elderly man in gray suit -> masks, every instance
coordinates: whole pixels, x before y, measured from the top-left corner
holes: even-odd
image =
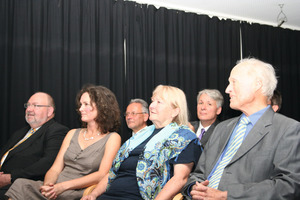
[[[215,129],[207,144],[195,170],[190,176],[182,192],[187,199],[216,199],[271,200],[283,199],[290,200],[300,198],[300,123],[273,111],[271,107],[267,104],[272,95],[277,83],[274,69],[271,65],[253,58],[241,60],[232,70],[229,79],[229,84],[226,90],[230,97],[230,108],[242,111],[242,115],[236,118],[230,119],[220,123]]]

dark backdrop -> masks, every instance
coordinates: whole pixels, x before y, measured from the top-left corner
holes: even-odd
[[[216,17],[212,17],[163,8],[158,9],[153,6],[118,0],[1,0],[0,5],[0,82],[2,90],[0,120],[1,131],[0,140],[2,146],[14,131],[25,125],[23,104],[35,91],[42,91],[50,93],[54,98],[57,106],[56,120],[72,128],[80,127],[79,117],[75,111],[75,95],[85,83],[91,83],[108,87],[116,94],[122,113],[131,98],[143,98],[149,103],[154,88],[159,84],[169,84],[180,88],[186,93],[191,120],[196,120],[196,100],[197,92],[205,88],[214,88],[219,89],[226,99],[220,119],[222,120],[238,115],[239,112],[231,110],[228,105],[228,95],[224,92],[227,85],[230,70],[241,57],[253,56],[270,63],[276,68],[279,76],[279,82],[278,89],[283,93],[283,102],[282,113],[300,121],[299,107],[300,41],[300,32],[274,27],[228,20],[221,20]],[[124,142],[130,135],[122,115],[122,128],[119,132]]]

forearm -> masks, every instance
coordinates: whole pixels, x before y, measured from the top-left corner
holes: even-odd
[[[171,199],[178,193],[179,193],[182,188],[186,182],[187,180],[187,178],[180,178],[182,177],[176,178],[178,177],[173,176],[167,183],[163,188],[160,193],[159,193],[155,199],[156,200],[160,200]]]
[[[85,188],[98,183],[98,182],[106,175],[98,171],[93,173],[92,173],[88,175],[75,179],[67,181],[61,183],[57,183],[59,184],[65,189],[63,190],[80,189]]]
[[[106,190],[108,182],[108,175],[110,174],[106,174],[105,177],[103,177],[101,181],[97,184],[96,188],[92,191],[91,195],[95,196],[96,197],[97,197],[103,194]]]
[[[58,172],[54,170],[50,169],[46,174],[44,180],[44,185],[55,184],[57,180],[58,176],[60,172]]]

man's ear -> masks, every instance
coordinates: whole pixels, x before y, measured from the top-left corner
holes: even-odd
[[[272,105],[272,110],[273,108],[274,112],[277,112],[279,108],[279,106],[277,105]]]
[[[255,80],[255,85],[256,89],[255,87],[256,91],[257,91],[261,89],[263,85],[262,82],[262,80],[258,78]]]
[[[149,120],[149,115],[150,114],[146,113],[144,115],[144,122],[147,122],[148,118]]]
[[[51,105],[51,107],[48,107],[47,112],[47,116],[49,117],[53,115],[54,113],[54,109]]]
[[[222,109],[222,107],[218,107],[217,110],[217,115],[219,115],[221,113]]]

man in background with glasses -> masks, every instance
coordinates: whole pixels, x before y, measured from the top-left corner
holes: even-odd
[[[55,104],[53,99],[48,93],[38,92],[31,96],[27,103],[24,104],[26,121],[29,125],[15,132],[1,150],[0,155],[1,162],[0,165],[0,200],[5,199],[4,194],[13,182],[18,178],[26,178],[36,180],[43,180],[45,174],[53,163],[60,148],[62,142],[69,129],[65,126],[58,123],[54,120],[55,112]]]
[[[147,121],[149,117],[148,104],[144,100],[140,99],[132,99],[127,107],[125,114],[124,114],[128,128],[130,128],[132,131],[132,136],[142,129],[146,127],[147,125]]]

